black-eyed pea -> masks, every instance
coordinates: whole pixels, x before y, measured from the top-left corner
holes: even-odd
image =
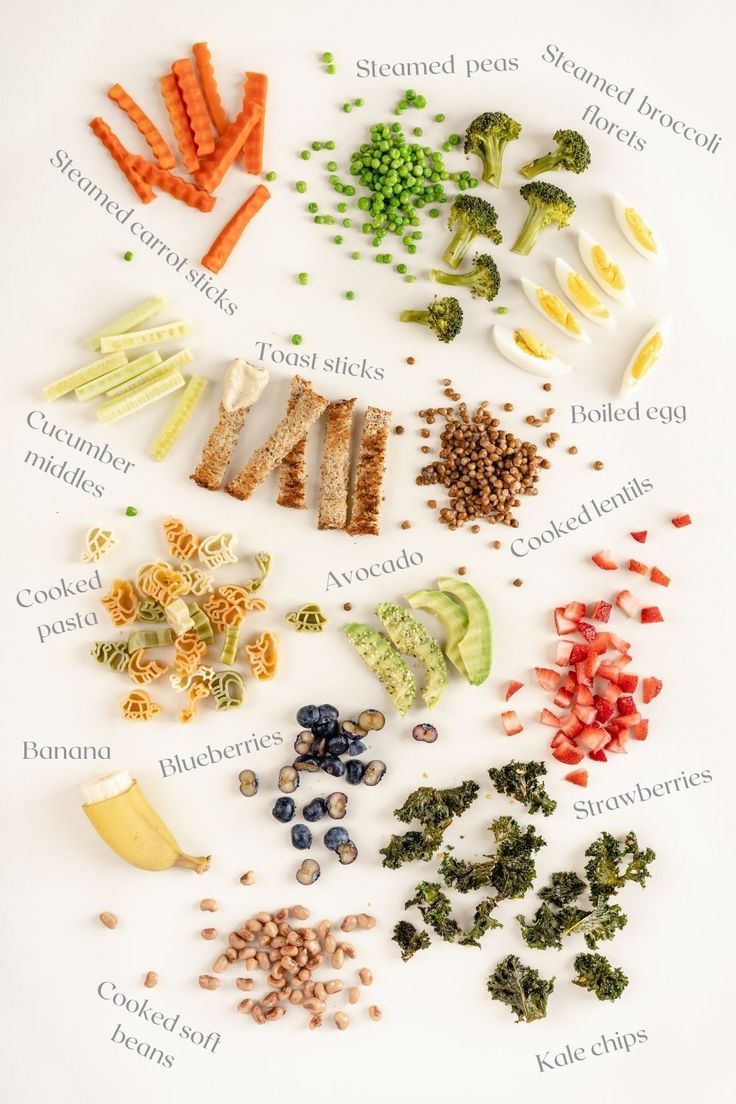
[[[382,1013],[380,1009],[377,1005],[371,1005],[368,1009],[368,1014],[370,1019],[375,1022],[380,1021],[382,1017]]]
[[[302,941],[305,943],[310,940],[314,940],[317,938],[317,934],[313,928],[309,927],[302,929],[300,933]]]
[[[99,914],[98,918],[104,926],[111,930],[115,929],[118,925],[118,920],[116,916],[109,912],[103,912]]]
[[[314,994],[315,984],[312,980],[307,980],[304,984],[303,988],[304,998],[311,998]]]
[[[313,968],[317,968],[322,965],[324,960],[324,956],[320,953],[310,958],[310,966]]]
[[[346,942],[338,943],[338,950],[342,950],[345,956],[346,957],[352,960],[356,958],[356,951],[354,946]]]
[[[343,982],[338,979],[333,979],[324,984],[327,994],[334,994],[343,991]]]
[[[219,988],[220,980],[217,978],[210,975],[199,975],[199,987],[206,990],[215,990]]]
[[[273,914],[273,920],[278,924],[283,923],[287,918],[289,914],[289,909],[283,908]]]
[[[266,1014],[266,1020],[269,1021],[277,1020],[283,1017],[286,1011],[283,1007],[278,1006],[271,1009]]]
[[[229,947],[224,953],[226,960],[231,963],[237,960],[238,955],[238,951],[233,947]]]
[[[243,991],[249,992],[253,990],[254,986],[254,981],[252,978],[244,977],[237,977],[235,981],[237,988]]]
[[[343,967],[345,955],[342,949],[337,948],[331,957],[331,965],[333,969],[340,969]]]
[[[293,1005],[299,1005],[303,1003],[304,997],[302,990],[298,988],[294,988],[291,992],[289,998],[289,1002]]]
[[[199,905],[201,911],[215,912],[218,908],[218,904],[217,901],[211,898],[207,898],[200,901],[200,907]]]
[[[246,945],[244,940],[239,936],[237,932],[231,932],[228,938],[230,946],[238,950],[243,949]]]
[[[334,1016],[334,1021],[338,1029],[342,1031],[348,1028],[350,1024],[350,1018],[345,1012],[337,1012]]]
[[[337,941],[334,936],[329,935],[324,938],[323,943],[324,951],[329,954],[333,954],[337,948]]]
[[[320,943],[316,940],[309,940],[305,942],[304,946],[308,953],[312,955],[316,955],[321,951],[321,947]]]
[[[278,932],[278,926],[271,920],[264,923],[263,931],[265,935],[269,936],[271,938],[277,937],[279,933]]]
[[[214,973],[222,973],[228,966],[230,964],[228,959],[225,954],[220,954],[213,964],[212,969]]]
[[[370,986],[373,982],[373,974],[370,969],[363,967],[358,972],[359,979],[364,986]]]
[[[285,946],[285,937],[279,935],[271,940],[271,948],[279,950]]]
[[[347,933],[355,931],[359,923],[358,917],[354,915],[347,915],[341,923],[340,928],[343,932]]]
[[[153,971],[148,971],[144,979],[144,986],[147,988],[152,988],[156,986],[159,980],[159,976],[157,972]]]
[[[322,1015],[313,1015],[310,1019],[308,1025],[309,1029],[313,1030],[321,1027],[323,1023],[323,1019]]]
[[[272,919],[271,914],[262,910],[261,912],[256,913],[255,918],[258,921],[263,925],[271,921]]]
[[[300,981],[309,982],[311,978],[312,970],[304,965],[297,973],[297,977]]]
[[[253,1006],[251,1011],[251,1015],[254,1021],[258,1024],[264,1024],[266,1021],[265,1014],[259,1004]]]
[[[373,929],[376,925],[376,919],[368,914],[362,913],[357,916],[358,925],[361,929],[366,930]]]
[[[278,997],[279,995],[277,990],[270,990],[260,1002],[262,1008],[267,1009],[273,1008],[278,1002]]]
[[[258,951],[256,955],[256,960],[259,968],[266,971],[270,970],[271,963],[268,955],[263,951]]]
[[[256,880],[256,876],[254,871],[249,870],[244,873],[240,878],[240,884],[244,886],[250,886],[254,884]]]
[[[289,915],[294,918],[302,920],[308,919],[310,915],[310,910],[304,906],[300,905],[296,905],[289,909]]]
[[[304,1009],[316,1015],[322,1015],[326,1010],[326,1003],[315,997],[311,997],[304,1001]]]
[[[263,926],[261,922],[258,919],[252,918],[247,920],[244,926],[249,932],[257,933],[261,931]]]
[[[237,1011],[242,1014],[247,1014],[251,1012],[254,1007],[254,1000],[247,998],[241,1001],[237,1006]]]
[[[360,996],[360,988],[357,986],[352,986],[348,991],[348,1000],[350,1004],[355,1004],[359,1002]]]
[[[319,938],[324,940],[329,934],[332,928],[332,923],[328,920],[322,920],[318,926],[317,931]]]
[[[203,939],[208,940],[213,940],[217,938],[217,930],[211,927],[209,928],[202,929],[200,934]]]

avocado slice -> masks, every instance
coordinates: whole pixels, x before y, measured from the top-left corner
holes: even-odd
[[[465,608],[468,618],[468,627],[458,646],[460,654],[467,673],[468,680],[471,685],[480,685],[487,679],[490,673],[492,660],[492,634],[490,616],[485,602],[477,590],[468,583],[454,577],[444,577],[437,580],[440,590],[461,602]]]
[[[351,623],[344,627],[344,632],[368,667],[379,679],[389,694],[394,704],[402,716],[407,713],[413,701],[415,693],[415,684],[413,676],[405,661],[393,645],[383,636],[366,625],[358,623]]]
[[[450,661],[464,678],[469,681],[469,677],[459,649],[459,643],[467,631],[469,623],[468,615],[464,607],[453,600],[450,596],[439,591],[422,590],[405,597],[411,608],[424,610],[436,616],[442,624],[446,632],[445,653]]]
[[[393,603],[385,602],[378,605],[376,612],[395,647],[401,652],[417,659],[422,665],[426,673],[425,685],[422,690],[422,696],[428,708],[432,708],[439,702],[448,679],[447,665],[440,645],[427,631],[424,626],[411,615],[409,611]]]

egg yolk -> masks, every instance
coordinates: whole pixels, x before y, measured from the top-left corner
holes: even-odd
[[[568,276],[567,285],[571,298],[583,309],[599,317],[609,317],[609,312],[587,282],[579,274],[575,273]]]
[[[633,235],[642,247],[652,252],[657,252],[657,245],[652,231],[644,222],[640,215],[632,208],[626,208],[625,213],[625,219]]]
[[[536,292],[537,300],[543,312],[568,332],[574,334],[580,334],[581,330],[575,318],[558,297],[544,289],[538,288]]]
[[[591,251],[594,266],[604,282],[610,286],[622,292],[625,287],[625,281],[622,273],[619,267],[609,260],[608,256],[604,249],[599,245],[595,245]]]
[[[661,334],[656,333],[637,353],[631,369],[631,375],[637,380],[641,380],[646,373],[652,368],[658,358],[663,346],[663,339]]]
[[[526,330],[519,329],[514,332],[514,341],[521,351],[538,359],[553,360],[553,355],[552,351],[530,332]]]

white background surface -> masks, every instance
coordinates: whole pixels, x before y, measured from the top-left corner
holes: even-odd
[[[379,2],[353,12],[349,5],[202,5],[130,1],[123,6],[24,2],[11,16],[3,69],[6,115],[3,293],[6,367],[3,404],[6,634],[3,837],[4,1081],[9,1104],[218,1098],[287,1093],[303,1100],[338,1090],[356,1101],[525,1098],[535,1091],[551,1101],[724,1098],[730,1048],[729,808],[733,762],[730,699],[732,357],[724,336],[732,321],[730,256],[733,92],[729,78],[732,14],[724,2],[594,5],[568,0],[565,19],[530,0],[521,9],[467,0],[467,22],[436,2],[411,11]],[[524,415],[549,405],[538,381],[502,361],[489,343],[490,309],[468,302],[463,336],[448,348],[392,317],[432,295],[425,278],[408,287],[387,267],[355,262],[303,213],[306,200],[333,198],[321,184],[296,197],[295,179],[317,180],[322,154],[305,166],[295,154],[315,137],[335,137],[340,168],[364,126],[384,117],[406,86],[417,87],[448,122],[424,127],[432,143],[484,110],[506,110],[524,122],[524,134],[508,154],[504,188],[495,196],[506,243],[496,252],[506,283],[500,299],[575,365],[550,398],[562,439],[536,498],[522,503],[518,535],[529,536],[636,477],[654,481],[653,493],[520,562],[508,552],[509,530],[449,533],[433,521],[413,480],[419,463],[416,409],[441,400],[437,379],[449,374],[469,401],[516,404],[503,423],[521,431]],[[666,689],[652,706],[650,740],[592,770],[588,792],[573,791],[552,762],[549,785],[560,807],[545,824],[539,875],[576,865],[597,832],[633,830],[659,854],[647,893],[630,886],[621,899],[630,922],[609,950],[632,980],[621,1002],[605,1006],[567,983],[578,946],[540,954],[524,948],[508,905],[504,930],[487,935],[481,951],[438,944],[405,966],[387,937],[422,870],[383,871],[376,853],[392,829],[391,810],[421,781],[448,786],[515,757],[544,757],[548,734],[533,719],[543,697],[530,684],[530,666],[550,661],[550,608],[571,599],[594,600],[627,585],[663,606],[664,625],[618,627],[634,644],[636,669],[663,677]],[[127,726],[116,713],[124,682],[89,663],[87,647],[105,626],[38,641],[36,628],[52,611],[19,609],[15,593],[81,577],[80,542],[90,524],[113,525],[121,543],[100,568],[104,583],[164,549],[158,526],[168,512],[184,517],[199,534],[233,527],[244,551],[271,549],[276,561],[260,626],[279,630],[284,658],[277,682],[251,687],[246,709],[224,716],[208,711],[185,729],[170,715],[147,726]],[[227,110],[237,107],[239,71],[260,68],[271,76],[265,167],[278,171],[273,197],[219,278],[240,306],[229,319],[147,251],[48,163],[59,147],[126,207],[132,197],[85,125],[99,112],[131,143],[134,135],[104,93],[117,80],[163,125],[155,79],[198,39],[209,41]],[[292,331],[304,334],[303,351],[368,360],[385,368],[384,383],[313,374],[315,388],[390,408],[408,432],[393,437],[383,531],[377,540],[316,532],[314,510],[292,514],[275,507],[273,482],[247,504],[199,490],[186,479],[211,421],[221,372],[234,354],[254,358],[258,339],[286,348]],[[308,1033],[301,1011],[262,1031],[234,1011],[238,993],[226,982],[217,994],[197,989],[214,947],[199,940],[202,896],[219,898],[221,931],[254,912],[304,900],[320,918],[366,909],[379,915],[380,927],[355,939],[377,978],[370,996],[385,1012],[378,1026],[360,1010],[350,1031]],[[338,632],[346,599],[358,619],[463,563],[492,606],[496,649],[492,679],[475,691],[454,680],[435,716],[441,740],[429,747],[408,738],[421,710],[400,721]],[[144,449],[164,416],[160,408],[101,432],[89,409],[40,401],[41,384],[86,362],[81,339],[128,305],[157,292],[193,323],[197,369],[215,382],[187,434],[164,466],[148,461]],[[555,128],[579,126],[590,140],[594,165],[584,177],[559,179],[578,200],[575,222],[600,237],[629,272],[636,299],[612,335],[595,332],[595,346],[570,348],[525,303],[512,278],[522,272],[554,289],[550,261],[559,254],[576,263],[574,236],[549,231],[528,260],[507,252],[523,216],[513,168],[539,153]],[[371,746],[390,768],[380,788],[350,790],[350,826],[362,853],[354,866],[339,869],[324,855],[322,880],[306,891],[292,880],[297,856],[269,814],[277,769],[287,758],[298,704],[333,700],[347,715],[372,704],[389,711],[390,723]],[[22,761],[23,739],[52,744],[111,744],[114,764],[129,768],[186,848],[215,856],[210,874],[147,874],[123,865],[96,839],[80,810],[78,784],[97,771],[95,763]],[[640,336],[664,313],[675,317],[667,360],[640,396],[643,404],[686,404],[686,424],[570,427],[569,406],[615,400],[619,373]],[[136,461],[128,477],[104,471],[105,498],[96,501],[24,465],[25,450],[45,444],[24,423],[34,407]],[[485,977],[511,950],[558,980],[545,1022],[521,1026],[485,993]],[[244,190],[243,176],[232,172],[215,215],[204,217],[163,197],[139,216],[177,251],[196,262]],[[95,994],[105,980],[198,1028],[223,1035],[214,1056],[123,1015]],[[713,784],[580,823],[571,803],[710,768]],[[618,189],[651,215],[671,257],[661,274],[633,253],[613,223],[607,194]],[[278,730],[285,748],[162,781],[156,761]],[[534,1055],[643,1029],[649,1040],[633,1049],[540,1075]],[[454,77],[355,79],[356,57],[390,61],[444,58],[453,51],[459,71]],[[636,92],[626,109],[539,60],[550,40],[581,64]],[[634,106],[644,92],[666,111],[724,139],[715,157],[636,116]],[[326,576],[397,556],[402,548],[422,552],[422,567],[325,594]],[[599,547],[659,564],[674,580],[667,592],[627,574],[605,578],[588,560]],[[241,460],[280,416],[290,372],[276,366],[271,387],[239,446]],[[648,139],[639,153],[577,123],[589,102]],[[284,614],[306,600],[322,602],[333,630],[320,637],[296,636],[280,626]],[[480,800],[462,822],[464,853],[483,853],[489,815],[513,810],[499,797]],[[514,676],[530,687],[514,700],[527,730],[511,744],[500,735],[501,688]],[[109,1041],[117,1022],[176,1059],[167,1071]],[[426,218],[414,272],[437,262],[447,231]],[[519,57],[519,71],[464,77],[465,57]],[[257,768],[264,787],[252,803],[237,794],[237,770]],[[55,619],[98,608],[90,597],[56,603]],[[325,76],[316,56],[327,48],[336,55],[338,75]],[[685,509],[696,524],[678,533],[668,519]],[[105,908],[121,917],[110,933],[94,917]],[[338,105],[358,95],[367,107],[344,116]],[[634,546],[627,533],[649,528],[650,543]],[[259,873],[252,890],[237,883],[248,867]],[[157,989],[141,988],[149,968],[162,976]],[[474,903],[461,898],[456,915],[465,923]],[[306,290],[293,280],[300,269],[313,275]]]

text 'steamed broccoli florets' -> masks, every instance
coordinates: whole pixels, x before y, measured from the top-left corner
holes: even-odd
[[[628,984],[628,978],[620,968],[613,967],[605,957],[599,954],[581,953],[574,959],[574,966],[578,974],[573,980],[573,984],[583,987],[594,993],[599,1000],[615,1001],[620,997]]]
[[[549,153],[532,161],[520,169],[520,173],[529,180],[543,173],[563,169],[578,174],[583,172],[589,167],[591,160],[590,150],[586,141],[581,134],[575,131],[560,129],[554,135],[554,139],[557,144],[557,148]]]
[[[439,340],[446,343],[452,341],[459,333],[462,327],[463,317],[462,309],[456,298],[451,297],[445,297],[432,301],[425,310],[404,310],[399,317],[401,322],[418,322],[428,326],[435,334]]]
[[[483,298],[491,302],[496,296],[500,288],[501,280],[497,266],[491,257],[486,254],[478,254],[475,258],[472,269],[465,273],[449,273],[436,269],[430,270],[430,279],[435,282],[452,285],[469,287],[473,296]]]
[[[511,251],[524,255],[529,254],[540,232],[547,227],[554,224],[559,230],[567,225],[575,210],[575,201],[561,189],[545,181],[534,181],[521,187],[520,194],[529,203],[529,210],[524,225]]]
[[[493,186],[499,187],[501,178],[502,164],[504,149],[507,143],[518,138],[521,131],[521,125],[504,112],[482,113],[471,122],[467,129],[463,152],[476,154],[481,158],[483,165],[482,179]]]
[[[502,235],[496,227],[497,213],[492,205],[479,197],[463,194],[456,197],[451,208],[447,226],[455,233],[443,255],[444,261],[454,269],[459,266],[476,236],[488,237],[498,245],[502,240]]]

